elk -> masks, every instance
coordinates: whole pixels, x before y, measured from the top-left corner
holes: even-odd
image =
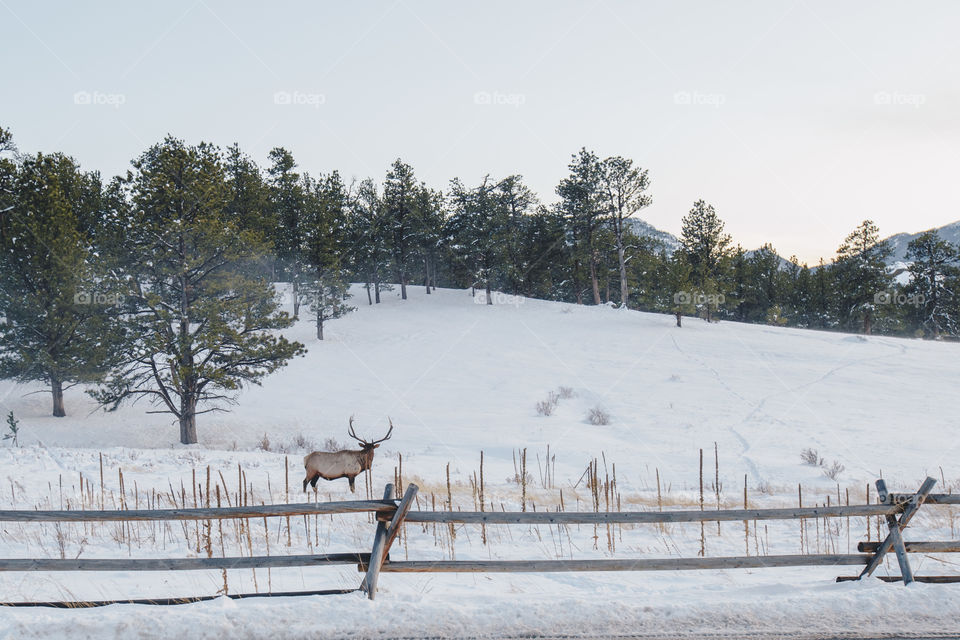
[[[347,477],[351,492],[355,492],[355,477],[361,473],[371,468],[375,449],[383,442],[391,437],[393,429],[392,421],[388,418],[389,430],[383,438],[369,442],[357,436],[354,430],[352,415],[349,420],[349,426],[348,435],[362,444],[360,450],[342,450],[334,452],[313,452],[303,458],[306,476],[303,482],[303,489],[306,493],[308,482],[315,490],[319,478],[332,480]]]

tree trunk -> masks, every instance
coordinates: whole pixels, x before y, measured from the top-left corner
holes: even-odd
[[[375,304],[381,304],[380,289],[380,276],[379,271],[374,271],[374,284]]]
[[[298,319],[300,307],[299,288],[299,281],[298,274],[295,273],[292,279],[292,289],[293,301],[294,319]]]
[[[53,405],[53,417],[65,417],[66,415],[64,407],[63,392],[63,385],[62,380],[52,375],[50,380]]]
[[[401,289],[401,300],[407,300],[406,279],[406,275],[402,267],[399,272],[399,277]]]
[[[371,286],[370,279],[368,276],[367,282],[366,280],[365,286],[368,298],[368,305],[372,306],[373,305],[373,301],[371,295]]]
[[[491,286],[488,279],[485,286],[486,300],[486,305],[492,305],[493,303],[492,299]]]
[[[627,277],[625,263],[625,253],[622,241],[622,238],[618,238],[617,246],[620,277],[621,299],[621,308],[627,308],[628,304],[628,294]]]
[[[601,304],[601,299],[595,261],[591,257],[590,264],[590,273],[594,302],[597,305]]]
[[[863,325],[863,330],[864,334],[868,335],[872,335],[872,316],[871,311],[867,310],[864,316]]]
[[[425,284],[426,294],[431,294],[431,289],[430,266],[430,262],[429,258],[424,258],[425,278]]]
[[[185,393],[181,398],[181,409],[179,421],[180,425],[180,440],[182,444],[195,444],[198,442],[197,438],[196,421],[196,398],[191,394]]]
[[[678,327],[682,327],[682,314],[679,310],[675,312],[676,322],[676,326]]]

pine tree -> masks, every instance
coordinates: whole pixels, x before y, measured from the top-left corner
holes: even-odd
[[[497,185],[486,175],[480,185],[470,190],[457,179],[452,180],[449,195],[451,215],[446,224],[446,240],[461,257],[469,275],[471,287],[482,286],[485,292],[486,304],[492,305],[492,282],[498,274],[498,267],[503,263],[508,215],[496,193]]]
[[[541,257],[538,253],[533,260],[528,260],[525,241],[527,237],[527,230],[531,227],[532,215],[537,206],[537,196],[522,182],[522,176],[514,174],[505,178],[498,183],[496,189],[496,196],[504,213],[504,223],[505,227],[502,239],[503,249],[501,256],[502,265],[500,270],[504,281],[504,287],[514,295],[519,295],[524,290],[529,274],[530,265]]]
[[[230,196],[220,152],[206,142],[192,147],[170,136],[133,161],[134,170],[122,183],[129,205],[125,209],[125,278],[130,290],[130,312],[122,322],[129,340],[121,363],[93,396],[112,410],[125,401],[147,397],[160,413],[172,413],[179,421],[181,443],[197,443],[196,416],[222,408],[244,384],[254,384],[304,351],[303,346],[274,333],[293,324],[290,316],[279,311],[273,288],[266,280],[252,276],[245,266],[258,259],[267,248],[262,237],[248,229],[242,229],[226,214]]]
[[[559,209],[567,220],[569,241],[573,262],[573,272],[576,300],[581,305],[584,288],[584,267],[589,275],[589,285],[592,291],[594,304],[601,304],[598,275],[599,245],[597,240],[598,232],[606,218],[607,210],[602,199],[600,161],[594,153],[582,148],[572,159],[568,167],[570,174],[560,182],[556,189],[556,193],[561,199]]]
[[[272,243],[276,240],[277,226],[276,212],[271,205],[269,189],[258,166],[249,156],[242,152],[236,143],[226,149],[224,157],[224,167],[230,196],[225,212],[226,217],[235,223],[239,229],[253,231],[266,240],[272,253],[275,248]],[[265,256],[265,263],[260,265],[260,272],[271,279],[275,278],[275,261]]]
[[[680,254],[691,268],[691,283],[697,292],[707,295],[717,295],[731,252],[729,246],[731,242],[731,237],[723,232],[724,224],[717,215],[713,206],[699,199],[682,221],[682,228]],[[705,317],[709,321],[712,317],[711,304],[704,306]]]
[[[912,281],[907,285],[906,290],[912,303],[914,321],[926,336],[937,338],[943,335],[954,336],[958,335],[957,300],[954,290],[958,283],[960,254],[957,248],[942,240],[936,231],[930,231],[921,235],[909,243],[906,258],[913,261],[908,269]]]
[[[438,264],[443,250],[443,231],[445,213],[443,203],[443,193],[432,189],[422,182],[415,197],[416,219],[417,228],[414,235],[417,243],[417,251],[423,259],[424,283],[426,293],[431,295],[431,289],[436,289]]]
[[[407,300],[407,286],[412,255],[418,243],[416,236],[418,225],[416,213],[417,184],[412,167],[404,163],[398,158],[392,165],[387,174],[383,189],[383,196],[386,232],[392,259],[403,300]]]
[[[300,290],[303,269],[304,201],[303,187],[298,173],[294,172],[296,164],[291,153],[282,147],[271,149],[269,156],[272,164],[268,170],[270,178],[270,194],[273,215],[276,221],[274,244],[278,261],[290,280],[294,319],[298,319],[302,295]]]
[[[323,340],[324,322],[341,317],[352,309],[343,302],[349,296],[347,276],[344,265],[349,231],[347,221],[348,193],[337,171],[315,181],[305,176],[304,187],[306,195],[303,225],[304,245],[304,263],[312,273],[312,277],[303,286],[316,322],[317,338]]]
[[[886,242],[879,239],[879,230],[871,220],[865,220],[848,236],[839,248],[831,271],[836,285],[838,315],[841,323],[848,328],[852,328],[861,323],[863,333],[872,334],[872,325],[877,301],[883,301],[888,294],[893,279],[888,275],[885,261],[892,251]]]
[[[0,223],[0,377],[48,383],[51,391],[53,416],[65,417],[64,390],[77,383],[90,383],[101,379],[116,354],[117,335],[109,329],[109,315],[117,313],[125,297],[103,273],[102,264],[93,245],[96,221],[100,213],[102,189],[98,174],[82,172],[73,159],[60,154],[37,154],[3,166],[4,188],[8,193]]]
[[[633,161],[617,156],[605,159],[600,166],[601,180],[603,197],[607,208],[609,225],[613,232],[617,256],[620,285],[620,308],[627,308],[629,299],[626,262],[627,263],[625,236],[628,232],[626,225],[628,220],[641,209],[651,204],[652,198],[644,193],[649,186],[648,171],[633,166]]]
[[[387,224],[383,203],[375,183],[370,179],[363,180],[349,200],[349,234],[352,250],[346,258],[353,271],[365,284],[369,304],[380,303],[380,293],[384,288],[383,282],[389,267],[389,246],[386,232]]]

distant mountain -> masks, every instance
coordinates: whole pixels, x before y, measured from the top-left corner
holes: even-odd
[[[920,236],[923,232],[913,233],[915,234],[901,233],[896,234],[886,239],[887,242],[893,250],[887,263],[891,265],[901,262],[905,262],[908,244],[913,240]],[[960,220],[931,230],[938,232],[941,239],[955,245],[960,244]]]
[[[644,220],[639,218],[628,218],[628,228],[636,235],[640,237],[648,237],[663,244],[668,254],[672,254],[680,245],[678,238],[672,234],[668,232],[660,230]]]

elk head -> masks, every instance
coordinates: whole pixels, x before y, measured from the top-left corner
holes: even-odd
[[[349,419],[348,435],[352,438],[358,441],[361,446],[361,450],[365,453],[369,453],[369,460],[372,461],[373,454],[373,450],[377,448],[383,442],[389,439],[392,435],[393,427],[392,420],[388,417],[389,428],[385,436],[377,440],[371,441],[367,441],[357,436],[354,429],[353,422],[353,415]],[[369,461],[368,463],[364,470],[369,467]]]

